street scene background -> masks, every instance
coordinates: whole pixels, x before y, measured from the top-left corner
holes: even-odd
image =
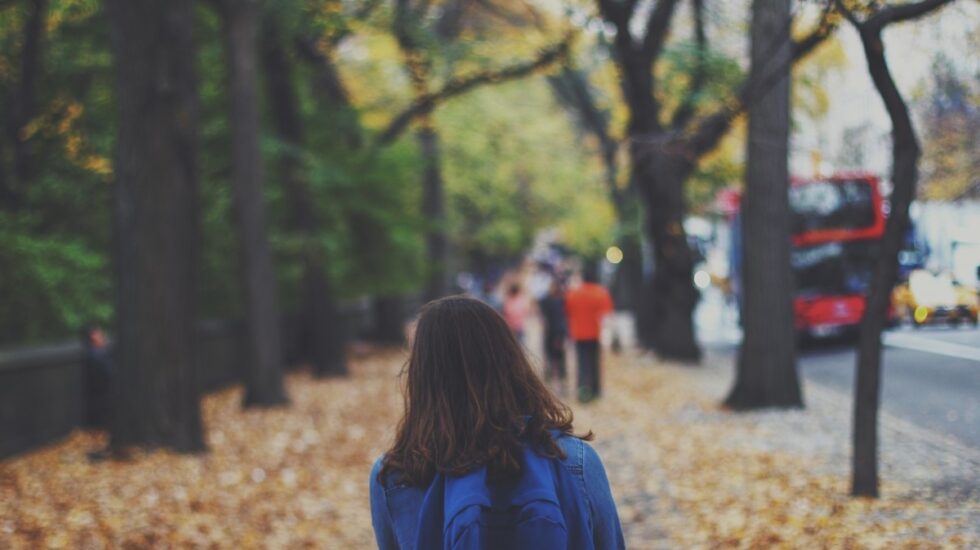
[[[508,0],[211,0],[0,0],[0,548],[375,548],[368,491],[370,465],[391,446],[404,406],[404,372],[419,307],[433,299],[461,293],[486,301],[504,316],[550,389],[574,410],[576,432],[594,431],[629,548],[980,548],[980,147],[980,4],[971,1],[623,0],[514,1]],[[594,273],[616,306],[602,321],[598,398],[566,329],[559,344],[567,375],[554,376],[546,298],[565,300]]]

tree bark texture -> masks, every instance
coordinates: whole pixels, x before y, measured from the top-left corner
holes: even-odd
[[[693,102],[687,100],[671,114],[669,124],[665,126],[656,92],[655,66],[662,52],[678,0],[658,0],[646,13],[646,30],[642,37],[636,37],[638,5],[648,6],[634,1],[596,0],[603,19],[617,28],[612,47],[620,73],[620,86],[630,114],[629,128],[632,180],[646,211],[645,231],[654,250],[654,276],[645,286],[637,314],[638,341],[664,357],[689,361],[699,358],[700,350],[694,337],[693,312],[699,297],[692,280],[693,256],[688,248],[682,224],[686,212],[682,187],[700,159],[714,148],[743,109],[769,88],[769,83],[748,79],[730,100],[712,113],[697,113]],[[692,0],[695,41],[699,50],[698,63],[692,73],[688,96],[693,97],[705,83],[704,53],[707,47],[707,36],[704,31],[703,1]],[[825,39],[834,25],[826,14],[817,29],[792,45],[791,62],[802,58]]]
[[[24,132],[25,128],[36,114],[37,106],[38,85],[42,67],[42,46],[45,30],[44,25],[48,2],[44,0],[27,0],[28,7],[23,29],[24,35],[20,58],[19,81],[9,97],[9,110],[7,120],[6,137],[10,141],[13,160],[13,178],[0,177],[0,197],[8,207],[17,207],[34,177],[35,167],[32,141]]]
[[[892,122],[892,194],[890,198],[890,211],[870,287],[870,292],[861,325],[858,347],[854,409],[852,472],[852,496],[878,497],[877,416],[880,400],[881,354],[881,333],[886,323],[892,289],[897,279],[899,251],[909,223],[909,208],[915,196],[918,177],[918,162],[921,151],[908,108],[892,77],[886,60],[882,32],[890,24],[916,19],[950,4],[953,0],[925,0],[881,7],[864,22],[859,21],[841,0],[836,0],[835,5],[859,32],[870,76]]]
[[[382,343],[389,344],[400,344],[405,343],[405,322],[409,316],[407,312],[408,308],[407,300],[402,296],[377,296],[373,297],[372,309],[374,318],[373,333],[373,338]]]
[[[876,263],[865,313],[861,324],[857,356],[854,413],[852,472],[852,495],[878,497],[877,420],[880,396],[881,358],[881,334],[885,326],[891,293],[897,278],[898,254],[909,223],[909,207],[915,195],[920,149],[908,109],[890,74],[885,57],[880,29],[867,28],[859,30],[870,74],[892,122],[892,174],[893,190],[890,201],[890,212],[881,246],[881,255]]]
[[[445,228],[446,222],[444,187],[441,169],[441,159],[438,133],[430,116],[426,116],[422,121],[416,133],[423,164],[422,215],[430,226],[425,234],[426,254],[428,262],[424,295],[424,301],[434,300],[447,295],[450,289],[448,270],[448,241]]]
[[[283,368],[276,280],[268,238],[263,166],[260,143],[257,37],[260,9],[259,0],[223,0],[219,3],[223,24],[224,47],[229,71],[228,91],[230,106],[230,121],[232,148],[231,190],[241,252],[241,273],[245,293],[247,341],[249,348],[245,355],[244,375],[245,393],[243,402],[244,406],[274,406],[288,402],[283,383]]]
[[[700,361],[701,351],[694,336],[693,312],[700,295],[693,285],[693,256],[682,224],[686,209],[683,191],[683,183],[693,170],[693,166],[685,157],[662,146],[644,141],[634,141],[630,148],[634,183],[645,208],[644,228],[653,248],[654,259],[653,275],[646,281],[641,293],[641,307],[644,311],[638,318],[639,342],[656,351],[662,358],[687,362]]]
[[[197,92],[194,72],[193,7],[190,0],[108,0],[108,8],[116,70],[116,86],[119,115],[115,194],[117,297],[117,398],[111,425],[111,445],[118,450],[131,446],[161,446],[183,451],[204,450],[195,354],[195,291],[199,230],[197,195]]]
[[[746,182],[741,211],[743,296],[741,314],[744,336],[738,355],[735,384],[724,403],[737,410],[771,407],[798,407],[803,405],[797,372],[793,305],[794,285],[790,262],[791,243],[790,238],[789,172],[788,167],[790,111],[790,0],[754,0],[752,7],[751,40],[751,71],[757,74],[773,74],[775,84],[749,107]]]
[[[343,81],[329,52],[325,52],[318,48],[316,37],[304,37],[296,40],[299,55],[314,68],[313,91],[323,109],[344,113],[335,119],[341,132],[347,137],[346,143],[353,151],[364,146],[364,132]],[[403,325],[406,318],[403,298],[396,296],[374,296],[373,301],[375,324],[372,337],[383,343],[401,343],[404,339]],[[339,340],[333,342],[325,341],[320,343],[320,351],[311,355],[322,357],[316,364],[339,365],[339,372],[347,371],[343,364],[343,350],[346,336],[338,333]],[[314,288],[317,278],[307,275],[304,283],[312,295],[330,295],[329,288],[323,289]],[[338,326],[343,322],[338,316],[339,312],[331,298],[330,304],[324,304],[320,310],[334,313],[335,318],[329,323]],[[296,130],[285,129],[284,135],[301,136],[296,116],[286,113],[280,119],[295,119]],[[308,259],[309,273],[322,269],[313,258]],[[298,159],[286,160],[294,166],[285,172],[298,173]],[[287,94],[278,91],[277,97],[293,96],[292,91]],[[304,213],[303,220],[312,219],[312,213]],[[308,206],[297,204],[296,209],[309,210]],[[338,370],[338,366],[325,369],[325,373]],[[280,66],[289,67],[281,61],[272,61]],[[308,311],[306,317],[312,319],[312,311]],[[283,103],[293,103],[293,99]]]
[[[425,234],[427,269],[423,297],[424,302],[437,299],[448,294],[448,241],[445,231],[444,195],[438,134],[432,114],[432,108],[421,113],[418,127],[415,134],[423,164],[421,210],[423,216],[430,225]],[[424,54],[418,43],[418,34],[421,27],[420,13],[415,13],[408,0],[399,0],[396,4],[394,30],[411,83],[413,93],[417,102],[429,92],[431,75],[430,61],[421,59]],[[452,5],[439,21],[447,21],[457,2]],[[440,39],[448,43],[453,35],[449,34],[436,34]],[[448,24],[441,31],[450,31]]]
[[[648,14],[645,34],[640,38],[634,38],[629,28],[637,5],[633,2],[621,3],[608,0],[597,0],[604,18],[617,27],[613,48],[621,76],[620,85],[629,109],[630,164],[634,189],[645,210],[643,228],[653,249],[653,274],[644,281],[637,312],[637,336],[640,344],[657,352],[663,358],[688,362],[697,362],[702,354],[694,335],[693,312],[699,294],[692,284],[693,259],[683,227],[683,220],[686,210],[682,185],[693,170],[696,160],[682,147],[669,147],[672,130],[665,130],[660,120],[661,106],[654,93],[656,83],[653,68],[665,42],[672,17],[678,3],[674,0],[659,0]]]
[[[646,309],[638,307],[643,287],[643,263],[639,224],[640,213],[632,189],[619,189],[618,141],[611,136],[609,130],[610,113],[597,105],[586,75],[581,70],[565,65],[560,73],[547,77],[556,98],[574,112],[578,124],[582,131],[590,134],[597,139],[604,168],[604,177],[610,201],[615,208],[620,234],[617,243],[625,255],[616,272],[613,292],[617,308],[633,311],[639,326],[646,327]]]
[[[294,83],[292,60],[283,47],[278,25],[275,21],[267,21],[263,33],[263,61],[269,102],[274,126],[279,138],[286,146],[278,167],[280,171],[292,223],[290,229],[300,236],[304,244],[302,254],[302,316],[304,354],[311,364],[312,371],[316,376],[346,375],[345,333],[324,255],[315,244],[320,227],[316,206],[305,173],[302,157],[304,134]]]

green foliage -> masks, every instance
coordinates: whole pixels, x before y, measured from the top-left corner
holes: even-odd
[[[511,258],[526,250],[537,231],[550,227],[559,228],[564,243],[580,252],[590,254],[610,244],[614,225],[614,215],[607,198],[597,160],[576,139],[575,129],[554,103],[549,89],[543,79],[530,79],[476,92],[446,105],[438,114],[445,156],[444,170],[449,208],[449,234],[458,250],[469,258]]]
[[[4,216],[0,221],[0,265],[4,266],[0,274],[0,343],[21,343],[37,341],[47,337],[67,335],[87,322],[108,323],[111,317],[110,298],[111,290],[107,273],[106,256],[102,251],[96,250],[82,237],[61,236],[57,237],[37,236],[23,231],[23,227],[36,224],[37,220],[27,216]]]
[[[206,318],[235,318],[244,314],[241,280],[241,264],[236,230],[234,226],[230,181],[231,163],[229,113],[226,92],[225,54],[220,33],[221,23],[215,11],[205,4],[198,4],[196,11],[198,29],[197,40],[197,68],[200,109],[199,148],[199,177],[201,224],[201,250],[199,314]]]
[[[404,142],[378,151],[366,146],[370,136],[362,135],[359,113],[352,106],[328,104],[315,93],[313,68],[298,64],[297,87],[305,131],[303,151],[294,151],[302,160],[302,176],[315,206],[320,231],[309,243],[295,231],[281,175],[275,167],[289,146],[273,138],[265,140],[268,187],[273,207],[272,240],[282,267],[282,287],[288,301],[296,297],[300,273],[299,264],[304,252],[310,248],[324,257],[334,286],[342,297],[351,299],[366,295],[407,293],[421,285],[423,249],[421,234],[424,227],[419,215],[418,156],[412,143]]]
[[[424,225],[419,215],[418,158],[412,145],[403,143],[378,152],[345,150],[341,147],[323,149],[325,155],[307,155],[311,186],[321,219],[326,221],[326,226],[314,245],[328,258],[331,274],[342,295],[350,298],[370,294],[396,294],[414,291],[421,282],[424,252],[421,236]]]
[[[111,262],[112,190],[111,158],[115,141],[112,58],[101,2],[94,0],[52,0],[48,16],[36,116],[28,127],[38,172],[30,184],[15,187],[22,198],[20,206],[0,205],[0,314],[0,344],[13,345],[70,337],[80,324],[91,321],[111,324],[113,307]],[[270,230],[285,307],[298,307],[300,251],[312,246],[325,255],[335,288],[343,298],[352,298],[366,294],[408,292],[420,285],[422,249],[417,193],[417,153],[410,142],[374,154],[347,141],[358,114],[344,109],[324,109],[313,97],[313,73],[299,69],[295,75],[307,137],[301,156],[315,207],[325,222],[310,243],[299,240],[293,230],[278,168],[283,145],[268,137],[264,140],[268,198],[272,206]],[[239,248],[231,209],[229,132],[225,61],[219,17],[208,4],[196,6],[200,123],[199,144],[201,245],[200,252],[200,316],[233,318],[242,315]],[[4,106],[18,83],[24,9],[0,9],[0,97]],[[303,6],[291,2],[283,23],[298,32],[326,25],[326,20],[303,19],[317,5]],[[9,178],[13,161],[7,141],[0,145],[0,171]],[[187,223],[196,223],[190,212]]]
[[[730,100],[733,90],[738,89],[746,75],[737,60],[719,50],[708,48],[703,54],[704,81],[701,90],[691,96],[690,88],[700,60],[697,45],[692,41],[679,41],[668,46],[659,65],[661,87],[658,91],[658,98],[665,107],[664,113],[674,113],[683,102],[688,101],[696,113],[706,113],[721,106],[721,102]],[[711,208],[718,189],[739,183],[743,174],[743,145],[742,132],[735,132],[734,136],[726,137],[716,149],[701,159],[685,186],[687,204],[693,213],[703,213]]]
[[[744,165],[740,155],[733,151],[727,151],[723,154],[714,154],[700,163],[689,179],[685,188],[687,200],[693,214],[701,214],[711,211],[714,205],[715,198],[721,189],[740,183],[744,176]],[[736,143],[741,146],[741,141]]]
[[[664,107],[663,112],[672,114],[683,101],[690,101],[697,112],[702,112],[719,107],[721,102],[729,100],[732,96],[732,91],[736,90],[745,77],[744,71],[737,60],[719,50],[709,48],[703,53],[704,81],[700,91],[692,94],[690,90],[692,79],[700,60],[697,44],[692,41],[680,41],[668,44],[657,67],[660,86],[656,90],[657,98]],[[663,120],[664,125],[670,120]]]
[[[390,34],[390,6],[379,5],[372,15],[350,3],[333,0],[284,0],[267,4],[266,17],[277,17],[290,58],[304,132],[301,152],[277,140],[267,112],[262,124],[270,233],[284,310],[300,306],[302,261],[309,252],[322,255],[334,288],[342,299],[413,292],[419,288],[426,268],[423,235],[432,222],[420,216],[420,155],[410,132],[394,145],[372,149],[372,131],[385,124],[408,99],[407,79]],[[14,164],[8,106],[21,81],[21,54],[28,3],[9,3],[0,8],[0,167],[0,180],[17,194],[17,203],[0,203],[0,345],[18,345],[71,337],[82,322],[111,324],[113,315],[112,238],[112,160],[116,133],[115,78],[106,18],[100,0],[49,0],[34,114],[20,133],[29,141],[36,172],[25,182],[12,177]],[[598,161],[557,106],[543,80],[534,78],[482,89],[437,109],[449,208],[448,230],[454,246],[468,258],[503,259],[521,254],[541,229],[556,228],[565,244],[586,255],[597,255],[612,242],[615,224]],[[231,205],[226,61],[218,15],[209,2],[195,5],[195,32],[200,109],[199,154],[200,211],[188,213],[187,223],[201,224],[199,316],[234,318],[242,315],[241,264]],[[434,57],[433,86],[450,74],[469,74],[509,59],[530,58],[554,33],[516,29],[502,40],[483,12],[467,15],[461,38],[448,49],[427,39],[423,49]],[[344,51],[357,61],[340,70],[354,106],[332,105],[317,94],[317,70],[294,51],[296,37],[331,36],[350,31],[365,38]],[[286,153],[300,158],[300,176],[318,220],[315,235],[298,230],[280,162]],[[366,29],[368,16],[382,21],[384,30]],[[349,79],[352,69],[376,68]]]
[[[100,2],[93,0],[51,0],[48,9],[32,117],[19,131],[29,144],[33,169],[28,179],[16,178],[10,133],[12,124],[10,104],[21,83],[21,55],[27,2],[0,10],[0,119],[0,179],[12,193],[12,198],[0,205],[0,337],[0,345],[29,343],[70,336],[83,322],[111,322],[111,297],[110,244],[111,152],[115,123],[107,33],[99,14]]]

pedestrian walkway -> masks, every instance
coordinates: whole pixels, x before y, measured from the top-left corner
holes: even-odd
[[[708,358],[704,367],[667,366],[648,357],[625,356],[615,360],[609,372],[609,398],[579,411],[578,418],[599,435],[596,446],[607,461],[627,534],[634,548],[879,547],[938,547],[944,542],[953,547],[975,547],[980,541],[980,492],[975,473],[980,465],[975,451],[883,414],[881,422],[881,467],[883,499],[876,501],[847,498],[850,460],[850,398],[812,384],[805,387],[808,409],[737,414],[721,410],[717,405],[730,387],[731,367]]]
[[[605,397],[585,406],[574,404],[578,431],[595,431],[594,443],[607,467],[629,548],[821,548],[980,547],[980,498],[975,489],[962,490],[977,465],[939,442],[923,440],[916,432],[895,430],[886,417],[883,432],[883,500],[869,501],[847,498],[848,408],[837,399],[807,388],[808,410],[733,415],[717,407],[731,375],[724,366],[710,364],[702,368],[665,365],[645,356],[607,354]],[[374,352],[353,361],[348,378],[319,380],[297,372],[287,379],[292,405],[288,409],[241,411],[239,389],[220,392],[203,400],[210,454],[180,457],[162,451],[141,455],[126,463],[87,463],[84,453],[95,446],[97,435],[78,433],[58,445],[0,464],[0,548],[153,546],[239,548],[372,548],[366,477],[371,463],[390,440],[402,406],[398,375],[405,358],[402,351]]]

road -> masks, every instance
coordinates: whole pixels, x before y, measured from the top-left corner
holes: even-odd
[[[975,449],[980,449],[980,332],[977,328],[927,327],[922,329],[899,328],[886,333],[882,375],[882,410],[918,426],[954,439]],[[855,353],[852,346],[838,342],[825,342],[800,349],[799,364],[800,372],[807,380],[851,396],[854,379]],[[706,347],[723,355],[734,354],[740,335],[731,315],[720,304],[709,299],[698,313],[699,332]]]
[[[884,410],[920,426],[955,438],[975,448],[980,448],[980,329],[954,329],[937,327],[913,332],[909,329],[899,329],[886,334],[882,371],[882,406]],[[855,352],[852,347],[830,344],[801,350],[799,366],[801,374],[808,380],[851,394],[854,381]]]

